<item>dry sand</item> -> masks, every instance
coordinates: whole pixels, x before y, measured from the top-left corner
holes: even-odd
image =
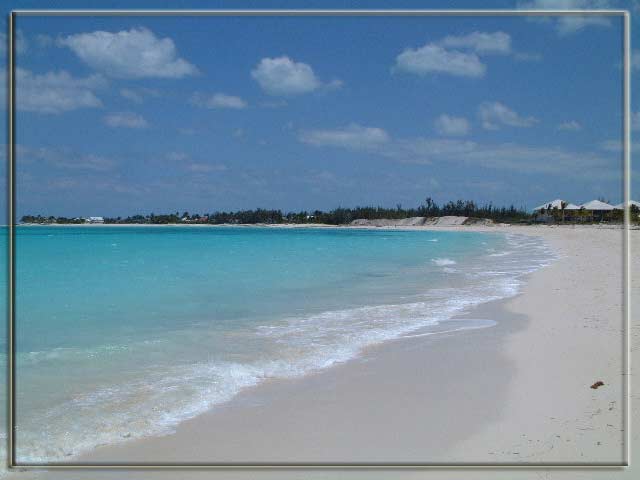
[[[368,350],[361,358],[324,372],[298,380],[272,381],[242,393],[232,403],[182,424],[174,435],[137,441],[98,450],[78,460],[86,462],[261,461],[292,462],[430,462],[585,463],[620,464],[625,461],[624,396],[622,289],[622,230],[599,228],[509,227],[504,230],[541,236],[563,256],[550,266],[531,275],[521,294],[507,301],[489,303],[467,313],[468,318],[487,318],[499,321],[496,327],[450,334],[402,339]],[[598,470],[441,470],[367,471],[287,470],[74,472],[62,471],[42,473],[45,478],[270,478],[286,479],[357,478],[485,478],[607,478],[632,475],[631,469],[609,468]],[[637,284],[632,285],[631,297],[637,304],[640,294]],[[640,274],[638,255],[632,255],[634,275]],[[605,385],[596,390],[588,387],[600,379]],[[42,475],[21,472],[20,478]],[[631,235],[640,244],[638,230]],[[637,330],[631,331],[635,346]],[[459,227],[465,231],[483,228]]]

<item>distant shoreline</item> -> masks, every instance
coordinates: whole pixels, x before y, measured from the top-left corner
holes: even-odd
[[[623,229],[625,224],[556,224],[552,225],[526,224],[516,224],[498,223],[482,225],[393,225],[384,226],[362,225],[303,224],[288,223],[284,224],[189,224],[141,224],[129,223],[107,224],[53,224],[26,223],[14,225],[18,227],[31,227],[82,228],[89,227],[94,228],[117,227],[145,227],[162,228],[173,227],[196,228],[227,228],[240,227],[251,228],[312,229],[316,228],[323,229],[383,230],[426,231],[434,230],[439,231],[447,230],[456,231],[499,231],[506,229],[550,228],[577,229],[585,228],[592,229]],[[640,229],[638,225],[629,225],[630,229]]]

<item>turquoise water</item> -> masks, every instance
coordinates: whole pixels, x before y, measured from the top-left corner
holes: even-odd
[[[415,332],[427,332],[475,304],[516,294],[521,276],[549,262],[550,253],[542,243],[523,236],[461,232],[225,227],[33,227],[18,227],[16,239],[16,449],[18,460],[28,462],[63,460],[100,445],[171,432],[177,424],[233,398],[240,391],[271,377],[286,378],[304,375],[356,357],[365,347]]]

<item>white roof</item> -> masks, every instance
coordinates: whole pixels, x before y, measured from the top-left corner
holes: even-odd
[[[561,209],[562,207],[563,200],[559,199],[558,199],[551,201],[539,206],[535,208],[534,207],[534,211],[545,209],[554,208]]]
[[[629,206],[635,206],[639,208],[640,208],[640,202],[632,200],[629,201]],[[619,209],[624,209],[624,202],[614,206],[614,208]]]
[[[580,210],[581,208],[581,207],[572,203],[570,203],[565,206],[565,210]]]
[[[614,208],[613,206],[598,200],[593,200],[581,205],[587,210],[598,211],[604,211],[613,210]]]
[[[103,220],[103,217],[94,216],[90,216],[89,219],[92,220]]]

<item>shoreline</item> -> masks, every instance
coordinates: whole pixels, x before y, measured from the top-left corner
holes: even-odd
[[[352,451],[344,458],[337,457],[359,441],[336,439],[332,446],[323,445],[323,458],[297,462],[287,458],[288,452],[300,447],[301,441],[307,445],[303,450],[312,455],[314,449],[312,436],[296,439],[301,420],[288,418],[301,400],[314,408],[322,408],[323,403],[335,403],[335,391],[347,387],[354,396],[347,405],[351,417],[364,398],[374,394],[368,381],[356,394],[353,384],[361,376],[381,375],[388,380],[394,368],[406,369],[406,357],[399,363],[395,357],[410,355],[415,361],[413,366],[418,366],[420,361],[437,358],[451,348],[463,348],[471,354],[481,342],[483,354],[496,356],[491,361],[499,362],[504,370],[510,368],[497,347],[509,335],[526,328],[529,319],[521,315],[511,321],[490,326],[455,330],[457,323],[472,320],[500,320],[506,303],[514,297],[482,303],[440,324],[444,331],[424,334],[419,331],[367,347],[356,357],[326,369],[310,373],[300,378],[274,378],[241,391],[236,397],[178,425],[174,434],[136,439],[126,443],[104,446],[78,457],[78,461],[90,463],[110,462],[117,458],[126,458],[128,462],[139,462],[160,452],[164,461],[202,463],[208,454],[207,450],[215,444],[215,455],[227,455],[219,463],[386,463],[376,459],[385,454],[402,455],[407,452],[408,444],[384,443],[376,446],[367,458],[357,457],[354,461]],[[472,371],[467,371],[460,377],[465,363],[459,360],[447,363],[447,371],[439,371],[439,377],[429,379],[435,384],[446,384],[448,378],[457,375],[462,382],[471,381]],[[442,455],[458,441],[448,435],[444,443],[442,437],[432,436],[430,450]],[[340,424],[346,422],[356,430],[365,423],[341,415]],[[269,421],[250,437],[248,432],[265,417]],[[468,435],[470,423],[458,425],[457,435]],[[377,426],[375,438],[381,439],[381,430],[391,430],[392,424],[388,422],[385,427]],[[389,459],[387,463],[403,462],[416,463],[416,458]],[[258,457],[233,458],[239,452],[258,453]],[[505,385],[496,381],[491,387],[506,395]],[[418,400],[414,395],[412,408],[420,408],[416,403],[428,403],[422,395]],[[312,415],[314,420],[321,421],[317,412],[305,411],[302,416]],[[207,444],[205,449],[187,443],[186,439],[195,439],[197,445]],[[267,437],[272,437],[277,430],[279,438],[269,445]],[[451,428],[447,418],[437,429]],[[225,432],[212,440],[207,434],[213,432]],[[488,413],[493,409],[485,403],[479,408]],[[461,389],[454,389],[450,396],[466,393]],[[486,416],[472,430],[491,420]],[[414,443],[423,449],[425,437]],[[406,385],[405,378],[400,377],[399,386]],[[403,421],[413,423],[413,419],[404,416]],[[330,407],[332,415],[336,413],[335,404]],[[238,426],[242,429],[233,433],[232,428]],[[437,398],[437,403],[442,403],[443,398]]]
[[[418,452],[411,452],[411,446],[430,444],[431,453],[450,456],[438,461],[455,461],[456,455],[469,460],[469,451],[478,456],[475,461],[521,462],[524,455],[505,447],[492,453],[477,451],[477,443],[487,443],[473,439],[505,421],[501,407],[511,405],[507,399],[518,376],[518,362],[511,358],[513,338],[530,331],[535,316],[516,307],[536,299],[531,296],[532,284],[542,284],[545,290],[555,284],[543,274],[566,259],[560,259],[551,265],[528,275],[521,291],[514,297],[483,304],[456,318],[485,318],[499,321],[495,327],[427,337],[395,339],[369,348],[358,358],[341,365],[297,379],[272,380],[241,393],[230,404],[182,423],[172,435],[135,440],[115,446],[107,446],[80,457],[78,461],[103,462],[112,459],[131,461],[149,461],[151,453],[160,454],[164,462],[174,458],[184,461],[187,454],[195,455],[193,462],[209,458],[211,447],[220,455],[220,446],[231,456],[250,451],[255,458],[256,449],[245,443],[251,437],[251,444],[268,445],[267,457],[303,449],[299,438],[301,418],[323,430],[325,443],[316,439],[315,444],[331,462],[336,454],[362,442],[367,443],[369,452],[387,453],[394,452],[392,444],[376,445],[374,439],[382,439],[381,431],[371,431],[356,438],[338,441],[332,447],[325,442],[330,433],[323,422],[337,426],[352,421],[354,428],[366,424],[345,418],[343,405],[335,402],[339,392],[347,392],[352,414],[362,407],[361,420],[378,418],[366,404],[368,398],[383,397],[389,405],[428,417],[430,429],[438,430],[442,435],[425,435],[415,431],[416,416],[399,415],[390,426],[404,424],[397,432],[414,436],[412,443],[396,443],[395,453],[410,461]],[[421,372],[416,366],[422,364],[441,364],[439,369],[430,368],[429,385],[438,385],[440,392],[420,391],[407,372],[419,379]],[[405,227],[412,230],[499,231],[516,234],[510,227]],[[370,376],[379,376],[394,385],[393,392],[406,390],[405,403],[389,397]],[[537,233],[547,238],[567,236],[567,228],[539,227]],[[422,405],[441,405],[449,414],[433,416],[425,414]],[[451,417],[452,411],[456,411],[455,431],[437,422]],[[463,351],[473,361],[460,363],[461,358],[452,357],[452,351]],[[194,445],[184,440],[197,438],[203,447],[194,452]],[[591,231],[601,231],[601,235],[613,236],[611,229],[585,228]],[[606,450],[606,455],[612,455],[612,445],[590,452],[597,454]],[[288,435],[273,441],[274,433],[284,430]],[[472,395],[471,406],[467,397],[461,406],[460,394]],[[555,445],[551,461],[559,455],[562,449]],[[313,411],[314,406],[326,410],[324,417]],[[250,435],[263,418],[271,419]],[[475,388],[459,390],[459,381]],[[457,419],[462,414],[471,416],[467,422]],[[538,337],[544,339],[549,333],[537,331]],[[559,253],[570,254],[565,245]],[[352,453],[343,461],[353,461]],[[457,446],[467,444],[461,452]],[[395,229],[404,227],[378,227]],[[225,432],[222,437],[214,433]]]
[[[512,229],[523,230],[548,229],[603,229],[624,230],[625,224],[614,223],[572,224],[568,223],[560,224],[515,224],[502,223],[484,224],[446,224],[424,225],[393,225],[377,226],[373,225],[327,224],[303,224],[291,223],[273,224],[261,223],[249,224],[245,223],[239,224],[226,223],[222,224],[188,224],[184,223],[170,224],[143,224],[129,223],[107,224],[51,224],[26,223],[13,225],[16,227],[51,227],[62,228],[69,227],[73,228],[86,227],[94,228],[117,227],[146,227],[161,228],[165,227],[230,228],[238,227],[249,228],[268,228],[277,229],[282,228],[299,229],[328,228],[334,229],[381,230],[430,231],[502,231],[508,232]],[[629,224],[629,230],[640,230],[640,225]],[[531,236],[538,236],[534,232]],[[5,228],[9,225],[0,225]]]

